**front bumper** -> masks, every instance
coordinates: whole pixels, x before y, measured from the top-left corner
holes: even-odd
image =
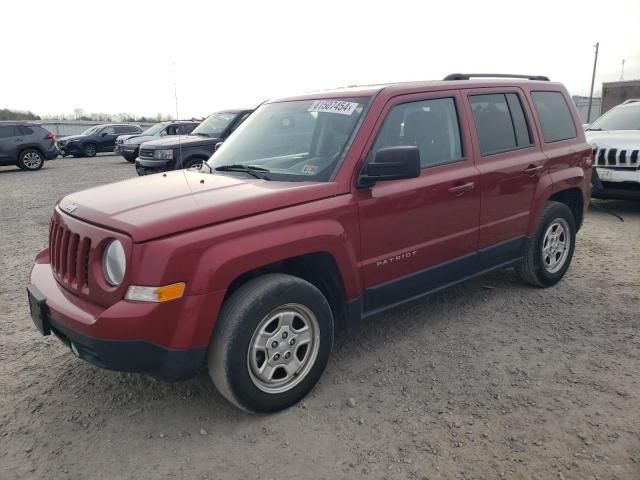
[[[614,169],[598,167],[596,170],[601,183],[601,188],[593,188],[592,197],[599,198],[626,199],[640,199],[640,170],[620,169]]]
[[[189,378],[197,374],[203,367],[215,318],[224,297],[224,291],[203,295],[187,296],[165,303],[134,302],[122,300],[107,308],[89,302],[64,289],[54,278],[48,259],[48,250],[44,250],[38,257],[31,273],[30,290],[35,290],[45,299],[43,316],[49,328],[82,359],[99,367],[126,372],[145,372],[162,379],[177,380]]]
[[[68,144],[60,145],[62,144],[57,144],[58,149],[62,155],[70,155],[82,153],[80,151],[80,147],[79,143],[66,143]]]
[[[115,153],[127,158],[132,159],[136,158],[138,153],[139,148],[137,147],[121,146],[120,147],[116,147]]]
[[[165,160],[151,159],[138,157],[135,162],[136,172],[137,170],[138,175],[142,176],[150,174],[164,172],[174,170],[175,160],[173,159]]]

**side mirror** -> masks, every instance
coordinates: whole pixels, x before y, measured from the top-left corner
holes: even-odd
[[[107,132],[102,132],[101,135],[101,137],[103,137],[107,136]]]
[[[223,143],[222,140],[221,142],[217,142],[215,145],[214,149],[214,153],[218,150]]]
[[[379,149],[375,154],[374,161],[366,165],[358,180],[358,187],[363,188],[369,187],[380,181],[384,181],[419,177],[421,173],[420,155],[419,148],[415,146],[395,146]]]

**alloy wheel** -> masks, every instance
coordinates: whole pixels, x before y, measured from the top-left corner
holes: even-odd
[[[569,253],[571,240],[569,227],[566,221],[562,218],[556,218],[548,227],[543,238],[542,247],[542,264],[547,272],[551,273],[555,273],[562,269],[565,263]]]
[[[315,315],[305,306],[298,304],[286,304],[269,313],[259,324],[254,333],[250,343],[247,358],[247,364],[251,378],[255,386],[266,393],[276,394],[289,391],[301,382],[312,368],[317,357],[320,343],[319,324]]]
[[[42,163],[42,159],[40,155],[36,152],[27,152],[23,157],[22,162],[27,169],[32,170],[36,169],[40,167]]]

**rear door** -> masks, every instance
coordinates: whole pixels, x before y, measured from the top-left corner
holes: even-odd
[[[12,125],[0,125],[0,162],[5,163],[14,163],[17,159],[17,147],[19,144],[19,132],[16,126]]]
[[[376,127],[380,131],[369,141],[367,161],[371,161],[378,149],[398,145],[414,145],[420,148],[422,171],[418,178],[379,182],[371,188],[357,190],[354,194],[359,206],[361,234],[362,273],[365,287],[364,308],[366,312],[371,312],[425,293],[469,275],[475,271],[475,255],[477,246],[480,197],[478,172],[474,164],[470,138],[460,106],[462,99],[456,91],[447,91],[397,96],[388,103]]]
[[[522,91],[516,87],[504,88],[484,88],[465,91],[467,109],[474,125],[474,152],[478,159],[477,164],[480,174],[480,187],[481,203],[479,233],[479,266],[481,270],[493,267],[521,256],[536,189],[541,177],[547,173],[546,157],[541,151],[539,141],[531,120],[532,115]]]

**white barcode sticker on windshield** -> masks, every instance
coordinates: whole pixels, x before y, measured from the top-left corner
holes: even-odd
[[[342,114],[347,115],[351,115],[355,111],[359,104],[354,102],[350,102],[338,100],[318,100],[313,102],[307,111],[314,112],[321,112]]]

